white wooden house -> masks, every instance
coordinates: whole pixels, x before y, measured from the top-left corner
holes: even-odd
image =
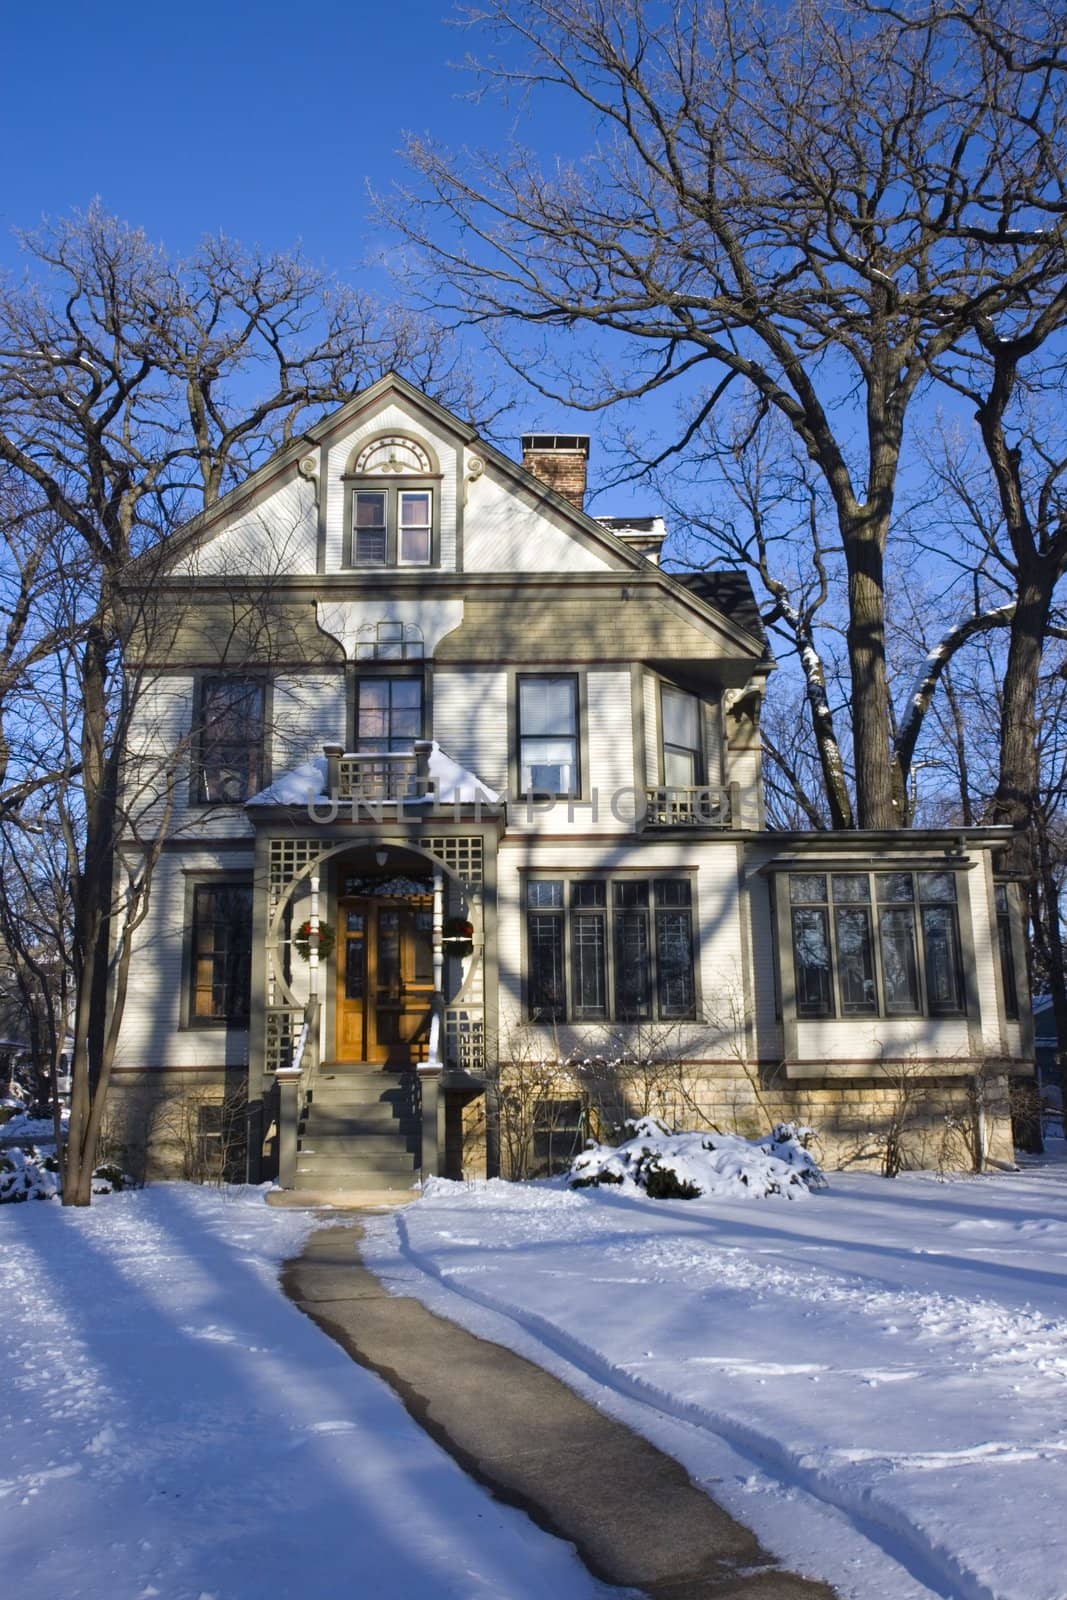
[[[978,1104],[985,1153],[1008,1158],[1007,1078],[1032,1071],[1020,923],[1012,886],[997,879],[1002,829],[794,835],[765,829],[758,710],[772,663],[746,578],[730,571],[683,579],[659,567],[659,520],[594,519],[582,509],[588,441],[579,436],[528,436],[518,466],[400,378],[386,377],[287,447],[173,541],[152,587],[168,628],[149,637],[129,765],[130,784],[160,752],[175,752],[180,775],[147,917],[138,932],[113,1103],[156,1166],[174,1162],[183,1107],[209,1126],[224,1092],[247,1109],[249,1173],[316,1190],[411,1183],[419,1172],[477,1173],[500,1163],[498,1097],[517,1061],[611,1060],[629,1041],[677,1066],[685,1111],[749,1132],[780,1118],[814,1125],[828,1160],[873,1159],[904,1095],[913,1160],[937,1160],[946,1110]]]

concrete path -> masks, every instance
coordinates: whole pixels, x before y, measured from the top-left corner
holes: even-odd
[[[507,1349],[481,1339],[428,1310],[413,1298],[392,1296],[358,1260],[359,1223],[316,1231],[299,1257],[286,1264],[282,1283],[288,1296],[359,1363],[380,1375],[397,1393],[414,1419],[471,1475],[504,1502],[522,1509],[541,1527],[573,1544],[590,1572],[607,1583],[637,1589],[656,1600],[835,1600],[831,1588],[784,1571],[753,1536],[692,1483],[681,1465],[577,1395],[559,1380]]]

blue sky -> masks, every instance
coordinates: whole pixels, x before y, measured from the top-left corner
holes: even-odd
[[[471,77],[453,68],[474,42],[466,31],[449,25],[453,0],[395,0],[390,4],[329,0],[303,9],[269,0],[256,6],[193,0],[178,8],[109,0],[98,6],[63,1],[9,8],[0,69],[0,148],[11,153],[0,194],[0,267],[19,269],[20,252],[11,232],[84,206],[98,194],[107,208],[180,254],[206,232],[218,231],[274,249],[301,243],[310,259],[381,290],[386,280],[372,268],[384,240],[371,223],[368,184],[380,192],[405,175],[400,148],[405,131],[425,132],[450,145],[499,145],[509,129],[509,114],[491,98],[474,105],[466,97]],[[505,422],[505,448],[518,454],[518,435],[525,427],[582,429],[596,436],[598,421],[568,414],[531,394]],[[651,491],[612,493],[600,510],[655,509]],[[550,126],[544,118],[531,130],[548,155],[567,128],[556,111]]]

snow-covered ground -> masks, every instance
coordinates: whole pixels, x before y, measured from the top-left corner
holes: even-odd
[[[1067,1162],[1031,1165],[1023,1173],[941,1182],[925,1174],[897,1178],[831,1174],[829,1189],[796,1206],[781,1199],[661,1201],[612,1189],[570,1191],[559,1184],[437,1184],[415,1207],[371,1222],[365,1257],[398,1290],[544,1365],[670,1452],[785,1560],[862,1600],[1065,1600],[1067,1575]]]
[[[583,1600],[603,1594],[569,1550],[479,1489],[416,1425],[382,1382],[359,1367],[283,1298],[277,1283],[277,1264],[299,1248],[312,1219],[266,1207],[260,1190],[226,1192],[176,1184],[107,1196],[80,1213],[36,1201],[0,1207],[0,1592],[64,1600],[408,1600],[416,1594],[475,1600]]]

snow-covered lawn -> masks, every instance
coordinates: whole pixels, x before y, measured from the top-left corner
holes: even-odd
[[[276,1265],[299,1248],[312,1220],[266,1207],[259,1190],[222,1192],[175,1184],[104,1197],[85,1213],[33,1201],[0,1209],[0,1593],[53,1600],[407,1600],[416,1595],[495,1600],[583,1600],[601,1593],[568,1548],[493,1501],[423,1434],[380,1380],[360,1368],[280,1295]]]
[[[864,1600],[910,1600],[935,1595],[964,1600],[1064,1600],[1067,1584],[1067,1165],[1062,1160],[1006,1175],[941,1182],[926,1174],[897,1178],[830,1174],[830,1188],[798,1205],[779,1199],[662,1201],[606,1188],[573,1192],[558,1184],[437,1184],[416,1206],[371,1223],[366,1258],[394,1287],[546,1366],[671,1453],[786,1560]]]

